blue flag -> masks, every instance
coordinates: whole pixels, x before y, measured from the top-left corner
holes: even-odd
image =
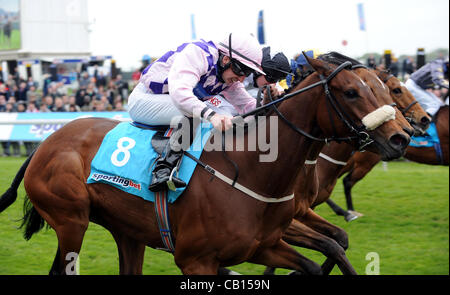
[[[260,44],[265,44],[264,27],[263,10],[261,10],[259,11],[258,22],[257,28],[258,36],[258,40]]]
[[[359,27],[361,31],[366,31],[365,19],[364,14],[363,3],[358,3],[357,5],[358,9],[359,23]]]
[[[195,23],[194,18],[194,14],[191,14],[191,35],[192,33],[191,38],[192,40],[196,40],[197,39],[196,36]]]

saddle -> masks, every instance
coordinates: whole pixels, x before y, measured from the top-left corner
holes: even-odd
[[[186,129],[182,121],[174,129],[169,126],[151,126],[140,123],[136,123],[135,126],[141,128],[149,129],[156,131],[151,138],[151,144],[154,151],[158,156],[152,166],[154,169],[152,173],[152,181],[149,187],[151,191],[156,192],[162,190],[165,185],[171,190],[174,191],[178,188],[188,185],[178,177],[180,167],[184,154],[182,144],[184,140],[186,144],[189,140],[189,147],[192,143],[194,134],[193,125],[193,118],[187,121],[189,128]],[[177,137],[171,139],[172,135]],[[189,139],[184,139],[189,136]]]
[[[433,121],[428,128],[425,134],[420,136],[412,136],[411,139],[409,146],[411,146],[417,148],[427,148],[431,147],[434,148],[438,162],[442,164],[443,162],[443,156],[439,138],[435,122]]]
[[[166,146],[169,144],[170,138],[173,132],[173,128],[168,127],[168,129],[164,131],[157,131],[154,135],[151,140],[151,144],[154,150],[161,156],[165,150]]]
[[[165,149],[165,148],[169,142],[171,134],[173,133],[173,128],[172,128],[168,125],[149,125],[141,123],[135,122],[130,123],[136,127],[143,129],[156,131],[151,140],[151,144],[153,148],[158,154],[160,156],[161,156]]]

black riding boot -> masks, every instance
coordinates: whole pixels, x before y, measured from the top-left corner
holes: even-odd
[[[166,145],[164,153],[162,153],[162,157],[156,161],[155,168],[152,174],[152,181],[149,190],[153,192],[156,192],[168,189],[175,191],[176,188],[187,187],[186,183],[175,175],[178,169],[177,165],[179,165],[181,157],[183,156],[183,149],[188,149],[192,143],[195,133],[194,131],[197,127],[200,121],[185,117],[174,130],[168,144]]]
[[[186,183],[182,180],[175,176],[176,171],[176,167],[184,152],[181,150],[177,152],[172,150],[169,143],[167,144],[166,149],[162,157],[156,161],[155,168],[152,174],[152,181],[149,187],[149,191],[156,192],[161,191],[167,189],[175,190],[176,188],[185,187]]]

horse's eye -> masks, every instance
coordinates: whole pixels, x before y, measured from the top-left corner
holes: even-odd
[[[359,96],[356,90],[352,89],[348,90],[344,92],[345,96],[347,96],[349,98],[357,98]]]
[[[392,90],[394,94],[401,94],[402,92],[401,88],[396,88]]]

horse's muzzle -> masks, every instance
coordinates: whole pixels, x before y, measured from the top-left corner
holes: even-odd
[[[393,149],[393,151],[397,151],[400,153],[400,157],[404,152],[410,141],[410,137],[408,137],[404,134],[400,133],[396,133],[389,138],[388,143],[389,147]]]

